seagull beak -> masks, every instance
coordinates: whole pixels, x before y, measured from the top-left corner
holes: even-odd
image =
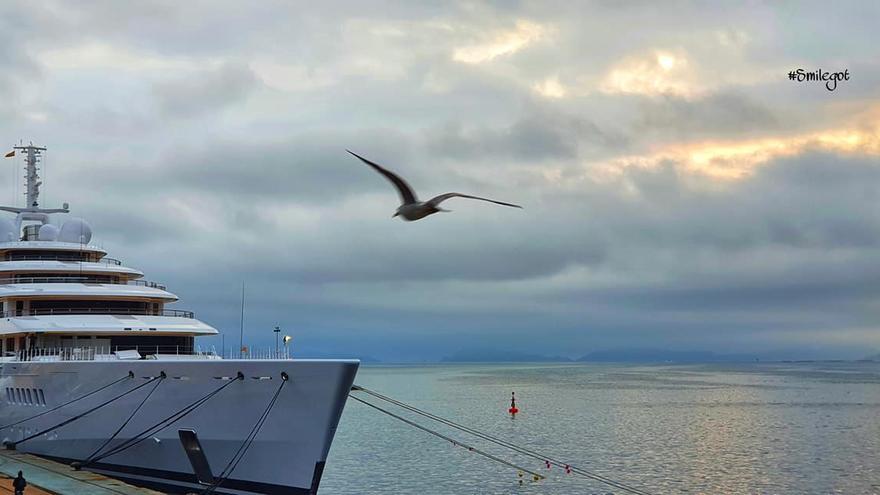
[[[398,216],[399,216],[399,212],[394,212],[396,213],[392,215],[392,218],[394,218]]]

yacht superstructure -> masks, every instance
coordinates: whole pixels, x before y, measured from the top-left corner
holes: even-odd
[[[210,488],[212,493],[247,494],[316,494],[329,448],[359,363],[355,360],[299,360],[280,353],[269,359],[226,359],[198,345],[195,338],[219,333],[188,311],[166,307],[179,299],[162,284],[144,280],[144,273],[107,256],[107,252],[91,243],[92,229],[83,219],[68,218],[59,226],[51,222],[50,215],[70,212],[67,204],[54,210],[39,207],[41,147],[30,145],[14,148],[25,157],[27,206],[0,208],[16,215],[14,219],[0,218],[0,408],[0,440],[16,449],[58,460],[82,464],[84,468],[170,493],[198,492]],[[195,464],[181,444],[181,430],[195,433],[213,479],[195,475]],[[173,421],[162,426],[161,421],[171,416]]]

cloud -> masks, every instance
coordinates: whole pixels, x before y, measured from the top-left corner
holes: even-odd
[[[468,128],[461,124],[454,123],[428,132],[428,148],[434,154],[462,159],[493,156],[514,157],[521,161],[576,157],[582,151],[619,149],[626,144],[627,137],[613,130],[605,130],[586,118],[553,109],[530,109],[511,125],[501,128]]]
[[[639,94],[652,96],[663,95],[692,96],[698,94],[701,90],[697,85],[697,80],[689,66],[687,55],[658,50],[650,54],[632,57],[620,62],[606,74],[600,84],[599,89],[604,92],[609,93]]]
[[[258,81],[248,66],[227,64],[215,69],[191,72],[184,77],[157,83],[153,90],[159,110],[167,117],[176,118],[188,118],[214,112],[239,102],[246,98],[257,86]]]
[[[440,6],[417,3],[389,5],[331,2],[313,6],[194,1],[141,4],[55,2],[0,5],[0,48],[3,134],[49,145],[44,203],[68,202],[94,225],[97,242],[182,296],[181,305],[224,330],[237,331],[241,280],[248,286],[247,340],[269,342],[274,324],[294,329],[298,343],[309,349],[373,354],[386,359],[429,359],[466,346],[497,342],[538,353],[580,353],[590,349],[634,346],[750,350],[776,345],[795,354],[821,341],[830,357],[852,356],[880,343],[867,329],[876,327],[878,276],[878,121],[871,27],[863,9],[842,8],[834,19],[810,4],[794,19],[772,4],[736,7],[684,2],[675,9],[656,4],[499,3]],[[390,218],[399,200],[388,182],[343,152],[349,147],[403,174],[423,197],[454,190],[525,204],[522,211],[460,199],[448,203],[454,212],[407,224]],[[855,79],[834,93],[785,80],[791,66],[851,67]],[[818,26],[834,40],[819,47],[802,36]],[[11,182],[0,194],[17,202]]]
[[[690,140],[696,137],[722,135],[732,136],[741,135],[758,135],[769,132],[779,132],[781,125],[780,118],[772,112],[768,106],[741,93],[732,92],[712,93],[702,98],[691,99],[668,95],[641,100],[639,104],[642,115],[640,120],[636,125],[636,129],[641,132],[650,132],[668,138]]]
[[[567,92],[565,88],[560,83],[557,76],[546,79],[539,83],[536,83],[533,87],[536,92],[542,96],[549,98],[562,98],[566,96]]]
[[[634,167],[656,167],[673,162],[684,171],[703,174],[722,180],[741,179],[750,175],[758,168],[776,158],[795,156],[811,150],[832,151],[847,154],[875,156],[880,155],[880,132],[877,125],[867,127],[856,127],[848,129],[831,129],[787,136],[753,138],[749,139],[724,141],[701,141],[671,145],[650,154],[629,156],[613,159],[599,168],[599,174],[613,174],[623,168]]]
[[[517,20],[513,29],[494,32],[488,35],[484,41],[459,47],[454,50],[453,60],[468,64],[478,64],[490,61],[498,57],[513,54],[535,41],[539,40],[546,35],[547,29],[539,24],[525,20]]]
[[[138,52],[123,46],[116,46],[112,44],[94,41],[90,41],[76,46],[66,46],[49,49],[41,53],[41,63],[50,70],[89,70],[104,69],[153,72],[158,71],[180,71],[192,68],[194,61],[178,57],[163,56],[148,52]],[[199,63],[204,64],[204,60]]]

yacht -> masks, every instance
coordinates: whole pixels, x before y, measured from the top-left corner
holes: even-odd
[[[167,493],[278,494],[316,494],[329,450],[359,364],[357,360],[292,359],[286,349],[260,353],[244,348],[228,357],[197,344],[197,338],[218,335],[218,330],[176,306],[178,297],[162,284],[145,280],[143,272],[111,257],[92,241],[92,228],[85,220],[70,217],[68,203],[57,209],[40,208],[40,165],[45,148],[32,145],[16,146],[11,154],[25,168],[25,207],[0,207],[12,215],[0,219],[0,422],[0,440],[5,447],[33,454]]]

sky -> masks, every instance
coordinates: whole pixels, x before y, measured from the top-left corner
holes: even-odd
[[[92,224],[97,244],[181,297],[179,304],[226,334],[226,347],[237,346],[242,281],[246,286],[245,341],[253,347],[274,346],[272,327],[280,325],[299,355],[371,356],[388,361],[428,361],[469,348],[574,356],[605,349],[705,350],[791,358],[857,358],[880,351],[880,61],[876,27],[880,6],[875,2],[492,2],[336,2],[238,1],[48,2],[5,1],[0,6],[0,136],[10,146],[23,140],[47,146],[42,205],[57,208],[63,201]],[[390,184],[344,151],[349,148],[404,175],[423,199],[452,190],[522,204],[523,211],[458,198],[443,204],[450,212],[409,223],[391,218],[399,202]],[[23,204],[20,162],[4,162],[0,203]],[[849,72],[832,92],[821,82],[788,80],[796,69]]]

